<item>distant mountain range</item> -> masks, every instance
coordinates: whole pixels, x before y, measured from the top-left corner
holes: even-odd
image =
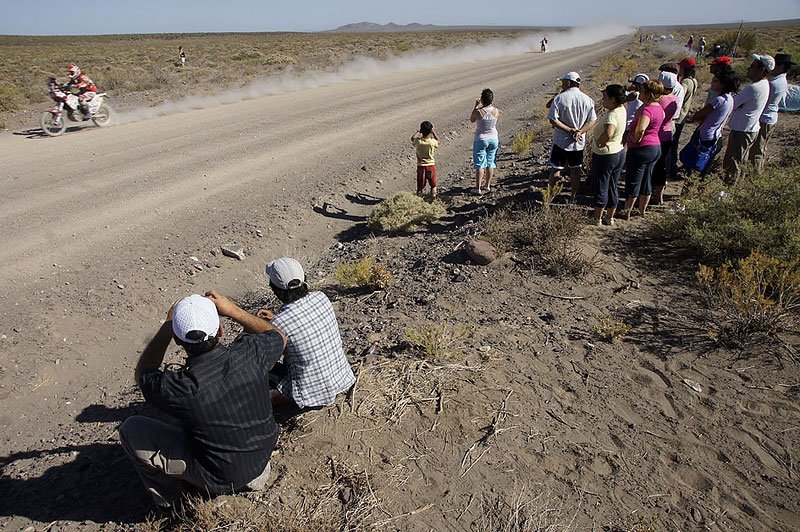
[[[329,31],[333,32],[352,33],[404,32],[425,31],[435,31],[469,29],[535,29],[531,27],[521,26],[512,27],[508,26],[441,26],[429,24],[412,23],[404,25],[401,25],[391,22],[387,24],[380,24],[366,21],[357,23],[350,23]]]

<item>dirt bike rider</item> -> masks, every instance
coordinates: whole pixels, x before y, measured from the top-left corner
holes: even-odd
[[[85,74],[81,73],[81,69],[76,65],[70,64],[67,69],[71,79],[67,85],[67,90],[78,89],[79,105],[79,109],[83,114],[86,120],[90,117],[90,112],[88,104],[96,95],[98,89],[91,79]]]

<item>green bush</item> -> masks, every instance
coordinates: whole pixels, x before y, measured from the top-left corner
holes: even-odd
[[[707,183],[689,197],[684,208],[680,208],[657,221],[654,225],[654,233],[656,237],[684,246],[697,255],[701,261],[718,265],[733,259],[743,259],[758,250],[777,258],[789,260],[800,255],[800,166],[771,168],[760,174],[745,176],[732,186],[725,185],[716,179]]]
[[[414,226],[431,222],[443,216],[446,212],[443,204],[438,200],[429,203],[420,197],[408,192],[400,192],[392,195],[384,201],[376,206],[368,219],[368,225],[373,229],[385,232],[394,232],[407,230]]]
[[[536,133],[532,131],[524,131],[522,132],[518,132],[512,140],[511,145],[512,150],[517,154],[523,154],[529,152],[536,137]]]
[[[388,288],[393,282],[393,277],[391,273],[385,265],[377,263],[375,257],[369,256],[351,263],[343,263],[338,266],[335,271],[335,276],[339,284],[347,288],[369,288],[381,290]]]
[[[16,87],[6,82],[0,82],[0,112],[8,112],[21,109],[29,103],[27,99]]]

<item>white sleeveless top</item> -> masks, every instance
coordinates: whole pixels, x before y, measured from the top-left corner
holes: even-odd
[[[475,139],[478,140],[494,139],[498,138],[498,133],[496,127],[498,117],[493,114],[495,107],[491,105],[478,110],[481,116],[476,122]]]

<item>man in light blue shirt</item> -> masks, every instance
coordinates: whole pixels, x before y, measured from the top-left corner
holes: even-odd
[[[757,171],[762,171],[766,155],[767,146],[774,127],[778,120],[778,108],[785,98],[788,91],[787,73],[795,63],[791,61],[791,54],[780,53],[775,55],[775,66],[769,81],[769,97],[765,108],[760,117],[760,128],[759,133],[750,151],[749,161]]]

